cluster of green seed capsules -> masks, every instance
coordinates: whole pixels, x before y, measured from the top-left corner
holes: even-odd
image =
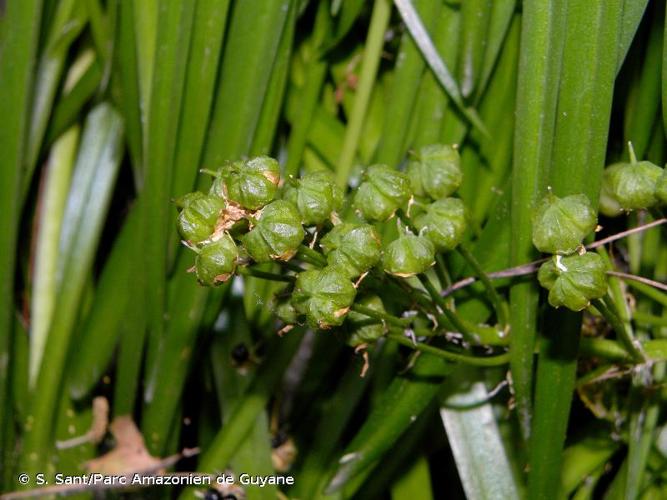
[[[594,299],[602,298],[607,292],[606,266],[601,256],[593,252],[587,252],[583,244],[584,239],[593,232],[597,225],[597,215],[586,195],[576,194],[560,198],[549,192],[536,208],[533,220],[533,242],[536,248],[542,252],[552,254],[552,258],[542,265],[538,274],[539,283],[549,291],[548,300],[553,307],[564,306],[574,311],[584,310]],[[626,163],[616,163],[606,168],[603,177],[600,199],[600,212],[607,216],[615,216],[634,210],[646,209],[651,210],[667,203],[667,171],[647,161],[637,162],[630,146],[631,161]]]
[[[368,308],[384,312],[382,301],[376,296],[358,294],[358,286],[366,274],[374,270],[403,278],[422,273],[434,264],[436,252],[451,250],[459,244],[466,228],[466,211],[461,200],[452,196],[462,182],[459,153],[455,147],[443,145],[425,146],[412,154],[405,173],[384,165],[372,165],[363,172],[360,184],[346,196],[327,172],[308,173],[299,178],[280,179],[280,169],[277,160],[265,156],[227,163],[216,172],[205,171],[215,177],[208,193],[190,193],[175,201],[179,209],[178,229],[185,245],[196,253],[194,271],[202,286],[215,286],[225,282],[238,272],[240,266],[270,262],[285,263],[297,255],[304,266],[287,290],[287,298],[276,305],[276,313],[287,325],[306,322],[313,327],[323,329],[339,326],[349,317],[349,324],[355,324],[360,318],[349,310],[355,301]],[[355,331],[353,343],[367,342],[383,333],[377,325],[365,325],[363,320]],[[394,218],[398,211],[405,222],[399,226],[398,235],[384,244],[381,234],[388,234],[382,223]]]

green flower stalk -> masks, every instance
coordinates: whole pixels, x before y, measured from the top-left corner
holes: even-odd
[[[415,224],[425,237],[429,239],[434,245],[437,251],[445,251],[454,249],[461,241],[467,225],[466,220],[466,211],[462,200],[455,198],[446,198],[435,202],[427,206],[425,214],[420,214],[416,219]]]
[[[340,326],[343,322],[356,295],[356,289],[344,272],[336,266],[328,266],[324,268],[306,271],[298,275],[292,297],[292,304],[298,313],[306,316],[308,323],[315,328],[327,329],[334,326]]]
[[[230,162],[218,171],[211,189],[210,194],[216,195],[234,203],[247,210],[258,210],[272,201],[275,197],[280,179],[280,171],[278,161],[263,155],[246,161],[238,161]]]
[[[371,320],[368,316],[353,310],[349,312],[346,324],[348,326],[350,335],[347,342],[351,347],[357,347],[375,343],[380,338],[386,333],[386,327],[380,322]],[[354,303],[381,313],[386,313],[382,300],[377,295],[367,296]]]
[[[561,198],[549,193],[538,206],[533,217],[533,243],[538,250],[545,253],[567,255],[576,251],[585,237],[593,231],[597,224],[597,217],[588,198],[582,193]]]
[[[216,223],[225,205],[224,200],[217,197],[204,194],[200,192],[194,192],[187,194],[176,201],[176,204],[182,208],[179,214],[177,222],[177,226],[179,233],[184,240],[192,244],[197,244],[209,238],[215,230]]]
[[[553,307],[559,307],[564,306],[573,311],[581,311],[590,305],[591,300],[601,298],[606,294],[607,286],[606,268],[603,259],[596,253],[589,252],[582,255],[575,254],[570,256],[564,256],[556,255],[540,267],[538,274],[539,283],[549,291],[548,300]]]
[[[610,187],[612,194],[623,210],[633,210],[649,208],[655,205],[658,200],[656,196],[656,183],[663,173],[663,169],[652,163],[647,161],[632,163],[626,163],[615,169],[609,174]]]
[[[399,238],[390,243],[386,249],[383,258],[383,267],[386,272],[393,275],[401,277],[410,277],[421,273],[425,271],[435,263],[435,248],[432,242],[428,239],[422,236],[417,236],[409,232],[399,236]]]
[[[381,239],[375,228],[368,224],[343,223],[336,226],[320,241],[320,245],[326,255],[329,264],[338,266],[350,279],[355,278],[372,268],[379,262],[381,255]]]
[[[305,225],[320,225],[330,218],[333,213],[341,207],[343,200],[343,192],[335,183],[330,175],[325,172],[315,172],[304,176],[300,179],[294,181],[295,186],[286,185],[284,198],[290,201],[297,207]]]
[[[364,182],[358,187],[354,197],[354,206],[361,216],[368,221],[384,221],[392,217],[396,210],[407,203],[411,196],[410,181],[406,174],[392,169],[384,165],[373,165],[368,168],[364,174]]]
[[[241,239],[249,256],[256,262],[267,262],[273,260],[287,261],[293,257],[304,238],[305,234],[302,226],[299,212],[291,202],[284,200],[276,200],[263,208],[258,217],[255,227],[245,235]]]
[[[419,196],[427,196],[435,200],[448,197],[460,187],[463,179],[460,156],[456,148],[446,145],[429,145],[421,148],[418,153],[413,154],[414,159],[408,163],[407,173],[410,179],[413,193]]]
[[[206,286],[216,286],[226,281],[233,275],[236,270],[239,253],[238,249],[233,239],[230,235],[225,233],[220,239],[205,244],[200,250],[195,260],[195,273],[200,284]]]

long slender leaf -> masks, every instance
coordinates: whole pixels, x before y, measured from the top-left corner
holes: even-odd
[[[120,164],[123,133],[121,118],[110,105],[103,103],[90,112],[85,124],[62,226],[60,252],[62,265],[59,283],[59,296],[53,321],[48,336],[46,351],[50,354],[43,358],[34,395],[31,399],[29,419],[24,425],[24,446],[22,452],[22,467],[33,472],[41,471],[50,458],[49,454],[52,444],[54,420],[59,402],[65,365],[79,306],[92,264]]]
[[[0,290],[4,299],[0,310],[0,384],[0,404],[5,408],[11,408],[11,403],[8,399],[11,348],[15,309],[14,296],[14,282],[17,240],[21,200],[20,194],[22,168],[25,160],[25,152],[29,122],[28,116],[33,78],[32,71],[36,57],[39,24],[34,21],[41,18],[42,0],[27,0],[6,5],[0,35],[0,87],[0,111],[7,121],[0,129],[0,211],[6,219],[0,234]],[[0,464],[1,470],[9,470],[8,453],[12,448],[8,441],[9,428],[14,426],[7,410],[0,412]]]

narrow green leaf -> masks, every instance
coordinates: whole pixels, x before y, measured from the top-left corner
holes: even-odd
[[[584,438],[569,446],[563,452],[563,465],[561,475],[561,491],[563,495],[569,497],[580,484],[585,481],[588,476],[606,463],[619,448],[619,443],[613,441],[603,432],[598,432],[587,428]]]
[[[31,306],[29,386],[33,388],[41,364],[47,337],[58,295],[57,276],[58,252],[60,233],[67,197],[70,187],[70,180],[76,154],[80,129],[76,126],[71,128],[56,141],[50,153],[42,189],[39,216],[38,214],[39,226],[37,236]]]
[[[531,237],[531,221],[534,205],[546,186],[546,174],[550,160],[555,123],[555,118],[562,48],[564,40],[567,0],[527,0],[523,4],[521,47],[519,63],[512,186],[511,223],[511,265],[518,265],[534,260],[536,256]],[[523,438],[528,436],[530,427],[533,359],[536,332],[538,291],[535,282],[526,282],[513,285],[510,296],[511,332],[511,373]]]
[[[112,358],[120,333],[120,324],[128,322],[124,312],[131,297],[133,303],[140,302],[143,287],[136,287],[141,276],[135,273],[132,279],[135,285],[128,291],[127,284],[131,278],[131,269],[139,259],[135,241],[139,240],[141,216],[139,206],[135,205],[123,226],[102,271],[97,287],[93,303],[77,338],[78,354],[72,361],[72,365],[69,370],[69,393],[75,399],[81,399],[97,384]],[[133,335],[140,337],[141,331],[134,331]]]
[[[145,260],[144,264],[146,280],[150,285],[146,291],[146,304],[149,332],[149,350],[146,370],[153,371],[157,347],[164,332],[164,313],[166,305],[166,285],[167,257],[169,236],[174,230],[170,198],[177,137],[191,34],[195,7],[194,2],[172,2],[160,0],[155,59],[160,62],[155,67],[151,89],[151,96],[145,140],[145,183],[142,204],[144,210],[143,229],[145,237],[143,251]]]
[[[31,399],[29,416],[24,424],[24,444],[21,463],[25,470],[35,472],[44,470],[53,442],[54,419],[56,415],[70,341],[79,311],[79,306],[89,275],[114,186],[122,155],[123,130],[121,118],[110,105],[103,103],[91,111],[85,123],[61,231],[59,281],[59,296],[46,346],[49,355],[43,358],[34,395]]]
[[[57,89],[60,83],[67,53],[71,44],[85,26],[86,14],[77,8],[77,0],[64,0],[59,3],[50,27],[47,42],[36,69],[34,93],[32,97],[32,108],[30,125],[29,140],[25,165],[26,169],[22,184],[22,191],[24,198],[27,193],[38,160]]]
[[[336,181],[340,187],[346,187],[360,140],[360,135],[362,131],[375,81],[384,42],[384,36],[389,22],[391,11],[391,5],[389,0],[375,0],[372,14],[364,49],[359,80],[354,99],[354,104],[347,125],[344,141],[336,169]]]
[[[408,129],[416,108],[415,104],[425,64],[423,57],[410,33],[404,33],[394,67],[390,92],[383,127],[382,135],[376,151],[374,161],[396,167],[405,155],[406,152]],[[421,18],[427,19],[432,23],[439,2],[432,0],[417,0],[414,6]]]
[[[491,402],[479,405],[480,401],[488,400],[489,396],[483,382],[472,383],[466,390],[457,390],[463,381],[460,377],[455,379],[459,384],[449,384],[450,390],[454,388],[454,392],[446,398],[440,412],[461,481],[467,497],[476,499],[495,498],[520,498],[519,489],[516,484],[511,466],[498,427]],[[466,369],[464,379],[469,381],[472,371]],[[474,406],[461,410],[455,407]]]
[[[217,97],[209,128],[203,164],[212,168],[220,167],[224,161],[237,158],[250,150],[260,116],[263,99],[267,88],[280,39],[289,10],[290,0],[271,0],[263,1],[254,0],[235,4],[230,20],[230,27],[223,56],[219,86],[216,92]]]
[[[157,37],[159,17],[159,0],[143,0],[139,2],[119,2],[124,5],[120,9],[132,8],[134,12],[131,18],[134,22],[134,35],[136,46],[136,57],[138,70],[140,99],[141,121],[144,127],[145,134],[147,134],[148,116],[152,94],[153,76],[157,43]]]
[[[42,0],[27,0],[23,2],[6,3],[0,28],[0,80],[0,112],[6,119],[4,126],[0,127],[0,210],[4,218],[3,229],[0,233],[0,291],[3,299],[0,310],[0,404],[4,409],[0,414],[0,470],[10,471],[11,447],[9,436],[14,424],[10,415],[9,383],[13,325],[15,320],[14,283],[17,241],[21,206],[21,176],[25,159],[25,151],[30,123],[29,110],[33,77],[33,67],[35,63],[42,6]]]
[[[475,89],[480,76],[489,29],[490,20],[494,6],[492,0],[468,0],[461,3],[462,21],[461,56],[459,71],[459,79],[461,87],[461,94],[466,98],[470,97]]]
[[[427,459],[422,454],[408,471],[397,480],[391,491],[392,495],[392,500],[411,500],[418,497],[421,500],[431,500],[434,498],[431,486],[431,476]]]
[[[634,39],[638,28],[646,10],[649,0],[623,0],[622,11],[621,31],[618,46],[618,56],[616,72],[619,72],[623,64]]]
[[[330,494],[338,491],[357,475],[384,455],[424,409],[436,394],[444,377],[451,371],[451,366],[435,356],[423,354],[418,358],[411,372],[396,377],[382,395],[370,415],[347,448],[337,465],[332,470],[331,479],[325,493]]]

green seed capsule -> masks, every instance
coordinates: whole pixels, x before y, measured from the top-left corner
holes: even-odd
[[[377,264],[381,255],[381,239],[375,228],[368,224],[360,224],[344,223],[336,226],[320,241],[320,245],[327,256],[327,260],[330,265],[335,265],[345,272],[350,279],[356,278]]]
[[[390,243],[386,249],[383,258],[383,267],[386,272],[401,277],[409,277],[423,272],[433,265],[435,257],[435,249],[433,243],[427,238],[407,233]]]
[[[543,287],[549,290],[548,301],[554,307],[564,306],[573,311],[579,311],[584,309],[589,305],[591,300],[604,296],[607,290],[606,268],[603,259],[596,253],[589,252],[582,255],[575,254],[570,256],[555,256],[540,267],[538,274],[538,280]]]
[[[656,204],[656,183],[658,179],[662,174],[662,169],[650,162],[645,161],[634,163],[629,163],[623,164],[621,168],[615,169],[610,175],[610,185],[612,194],[619,204],[625,210],[631,210],[649,208]]]
[[[383,221],[389,219],[399,207],[407,203],[411,195],[410,182],[406,174],[392,169],[384,165],[373,165],[368,168],[364,175],[365,181],[357,188],[354,198],[354,206],[364,219],[371,221]]]
[[[199,283],[205,286],[215,286],[228,280],[234,273],[237,267],[238,253],[238,249],[232,237],[228,234],[224,234],[221,238],[215,241],[208,243],[202,247],[195,260],[195,271]]]
[[[664,205],[667,205],[667,169],[663,169],[663,171],[661,175],[656,182],[655,195],[658,202]]]
[[[350,311],[347,319],[350,335],[347,342],[351,347],[357,347],[360,345],[371,344],[375,342],[385,334],[385,325],[373,320],[367,316],[354,311]],[[356,301],[360,305],[367,307],[372,310],[384,313],[385,311],[382,301],[378,296],[372,295]]]
[[[267,262],[271,260],[289,260],[296,252],[304,237],[304,232],[300,220],[300,214],[293,204],[285,200],[276,200],[268,205],[261,211],[256,225],[252,230],[242,237],[246,250],[252,259],[258,262]]]
[[[245,161],[235,161],[229,163],[219,170],[218,177],[214,180],[210,193],[227,199],[248,210],[257,210],[271,202],[275,197],[280,178],[279,173],[279,166],[276,160],[262,156]]]
[[[599,212],[608,217],[615,217],[622,214],[623,210],[620,204],[614,196],[612,190],[611,181],[611,177],[614,172],[623,167],[624,163],[616,163],[607,167],[604,171],[602,179],[599,203]]]
[[[210,196],[200,192],[194,192],[188,194],[176,201],[182,208],[177,221],[178,231],[183,239],[191,243],[198,243],[205,240],[211,236],[215,229],[215,225],[221,212],[224,207],[224,201],[214,196]]]
[[[303,219],[304,225],[317,225],[321,224],[327,220],[335,210],[339,209],[342,204],[343,198],[343,192],[335,183],[329,174],[325,172],[315,172],[304,176],[300,179],[296,181],[297,186],[287,186],[284,198],[290,201],[296,205]]]
[[[424,231],[422,234],[430,240],[435,246],[437,251],[444,251],[454,249],[460,242],[466,228],[466,213],[464,204],[459,198],[446,198],[435,202],[427,206],[425,213],[416,218],[416,224],[419,229]]]
[[[582,194],[572,195],[562,198],[549,193],[538,206],[533,218],[533,242],[536,248],[542,252],[567,255],[575,252],[587,235],[593,231],[597,224],[597,218],[588,198]]]
[[[310,325],[316,328],[325,329],[342,324],[348,311],[354,300],[356,293],[355,288],[344,272],[335,266],[328,266],[324,268],[305,271],[298,275],[292,297],[292,302],[297,312],[305,315]]]
[[[274,312],[277,318],[281,320],[284,324],[291,325],[296,324],[297,320],[297,313],[292,303],[288,300],[283,300],[278,303],[275,308]]]
[[[460,164],[460,156],[457,150],[451,146],[445,145],[429,145],[421,148],[409,164],[407,170],[414,194],[421,196],[427,196],[436,200],[449,196],[459,188],[463,179],[463,175]]]

